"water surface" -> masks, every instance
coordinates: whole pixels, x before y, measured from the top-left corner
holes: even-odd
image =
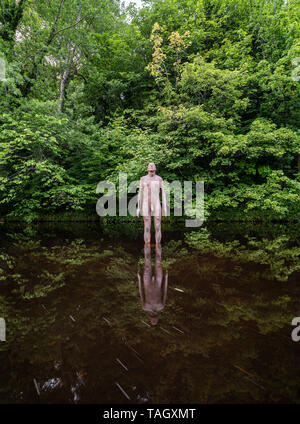
[[[291,320],[300,314],[299,289],[300,261],[299,231],[296,224],[259,226],[240,224],[209,224],[191,232],[165,225],[161,247],[144,248],[141,225],[108,223],[101,226],[97,223],[56,223],[35,225],[7,224],[1,226],[0,281],[0,316],[6,320],[6,341],[0,342],[0,402],[8,403],[209,403],[300,402],[300,373],[299,354],[300,344],[291,340]]]

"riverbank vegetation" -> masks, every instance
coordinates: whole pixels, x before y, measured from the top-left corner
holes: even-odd
[[[0,14],[0,56],[3,74],[0,83],[0,217],[33,220],[43,216],[70,213],[96,216],[95,206],[97,201],[96,186],[102,179],[117,182],[119,171],[128,173],[128,182],[139,179],[144,173],[148,162],[156,162],[158,174],[168,181],[177,180],[204,181],[206,219],[273,219],[292,220],[300,218],[300,133],[299,129],[300,105],[300,73],[297,60],[300,56],[299,25],[299,0],[161,0],[145,1],[139,10],[133,4],[126,9],[118,1],[72,0],[2,0]]]

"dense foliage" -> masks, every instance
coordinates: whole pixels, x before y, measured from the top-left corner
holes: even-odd
[[[132,4],[126,9],[118,1],[74,0],[1,0],[0,19],[0,58],[5,69],[5,77],[0,83],[0,217],[23,217],[30,220],[49,214],[72,212],[95,215],[97,182],[106,179],[117,181],[118,171],[127,171],[129,183],[143,175],[148,161],[156,162],[159,175],[168,180],[203,180],[205,185],[205,217],[240,218],[295,219],[299,217],[300,169],[300,86],[297,60],[300,56],[299,20],[299,0],[147,0],[139,10]]]

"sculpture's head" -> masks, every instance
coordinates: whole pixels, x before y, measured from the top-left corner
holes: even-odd
[[[156,167],[154,163],[149,163],[147,168],[148,172],[150,175],[154,175],[156,171]]]
[[[153,326],[157,325],[157,324],[159,320],[158,313],[153,311],[152,310],[149,314],[150,320],[151,325]]]

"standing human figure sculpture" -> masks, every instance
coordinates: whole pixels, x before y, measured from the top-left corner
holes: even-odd
[[[156,244],[161,243],[161,223],[162,209],[160,199],[160,190],[161,192],[164,216],[167,216],[167,211],[166,198],[163,184],[163,180],[160,176],[156,175],[156,167],[154,163],[149,163],[147,168],[148,174],[142,177],[141,176],[138,197],[138,201],[137,216],[139,216],[141,211],[142,213],[144,221],[144,240],[145,244],[149,244],[151,240],[151,216],[154,216],[155,236]]]
[[[139,289],[142,307],[149,315],[151,325],[157,325],[159,318],[159,314],[164,308],[166,303],[168,284],[168,270],[165,271],[165,276],[163,279],[162,256],[162,249],[160,244],[157,244],[155,248],[155,263],[154,274],[152,270],[151,249],[150,244],[145,244],[144,249],[145,260],[144,264],[143,279],[141,276],[139,271],[137,272]]]

